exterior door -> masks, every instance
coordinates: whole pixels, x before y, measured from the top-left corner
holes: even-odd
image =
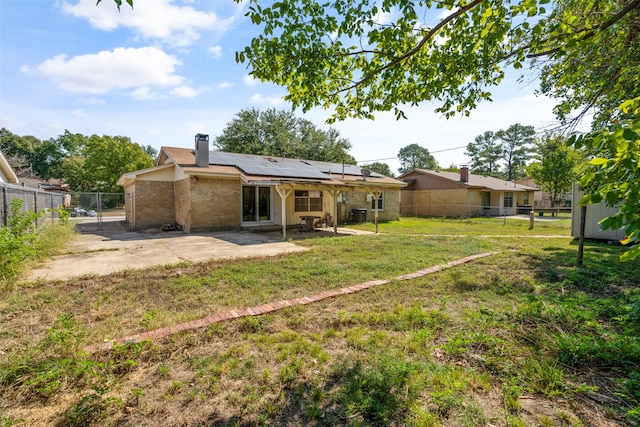
[[[271,212],[271,187],[258,187],[258,221],[272,221]]]
[[[484,216],[488,216],[492,213],[491,212],[490,208],[491,202],[490,192],[481,192],[480,194],[481,198],[482,213]]]
[[[272,221],[272,196],[271,187],[249,186],[242,186],[242,222],[268,222]]]

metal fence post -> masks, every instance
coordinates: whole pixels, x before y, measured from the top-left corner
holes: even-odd
[[[102,232],[102,193],[98,191],[97,196],[97,206],[98,214],[97,212],[98,222],[98,230]]]
[[[3,216],[2,221],[4,225],[4,226],[8,226],[8,213],[7,192],[7,187],[3,186],[2,189],[2,202]]]

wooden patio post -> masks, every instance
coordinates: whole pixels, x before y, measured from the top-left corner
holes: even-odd
[[[378,232],[378,201],[382,193],[382,191],[378,190],[374,190],[369,193],[373,198],[374,202],[374,212],[375,230],[376,235]]]
[[[276,186],[276,190],[281,197],[282,225],[282,231],[283,241],[286,240],[287,217],[286,212],[286,200],[291,194],[293,190],[291,189],[284,188],[280,186]]]
[[[332,190],[328,191],[333,200],[333,218],[334,226],[333,224],[334,234],[338,235],[337,234],[337,226],[338,204],[338,195],[342,192],[339,190],[334,190],[336,189]]]

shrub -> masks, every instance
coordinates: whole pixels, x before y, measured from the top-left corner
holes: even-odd
[[[8,225],[0,228],[0,283],[16,276],[20,273],[26,260],[43,258],[52,254],[61,243],[69,238],[72,229],[68,223],[68,214],[64,208],[53,210],[59,215],[59,221],[55,223],[48,223],[42,227],[36,229],[36,221],[50,209],[39,213],[31,211],[20,212],[24,201],[20,199],[12,199]]]
[[[0,228],[0,278],[6,279],[13,277],[19,273],[22,261],[28,258],[35,250],[33,243],[36,235],[35,230],[35,222],[42,214],[31,211],[20,212],[23,204],[23,200],[15,198],[11,202],[8,226]]]

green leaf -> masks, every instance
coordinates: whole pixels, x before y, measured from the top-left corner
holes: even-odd
[[[621,262],[627,262],[632,260],[640,256],[640,245],[635,245],[625,252],[619,258]]]
[[[625,128],[623,132],[623,138],[627,140],[628,141],[632,141],[640,139],[640,135],[632,130],[633,129]]]
[[[586,187],[595,177],[595,173],[594,172],[590,172],[585,174],[580,178],[579,185],[582,187]]]
[[[638,97],[634,99],[627,100],[621,104],[619,108],[623,113],[627,114],[629,113],[640,105],[640,97]]]
[[[596,166],[606,164],[608,161],[608,159],[602,158],[593,158],[589,163]]]

